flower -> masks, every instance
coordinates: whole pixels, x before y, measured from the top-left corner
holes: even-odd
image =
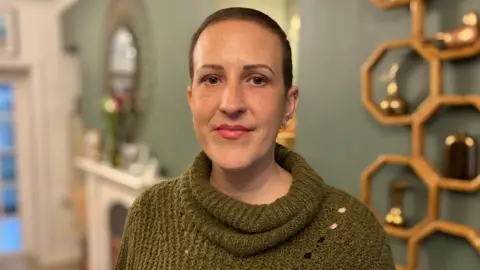
[[[122,111],[123,107],[123,103],[121,99],[117,97],[110,95],[106,97],[103,103],[103,110],[108,114],[116,114]]]

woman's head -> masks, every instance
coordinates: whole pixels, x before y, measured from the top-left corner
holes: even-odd
[[[293,115],[298,100],[298,89],[292,85],[292,70],[291,49],[285,34],[278,24],[268,16],[256,10],[245,8],[229,8],[215,12],[207,18],[193,36],[190,51],[190,70],[191,84],[188,90],[188,98],[193,117],[194,128],[198,139],[204,151],[217,166],[229,170],[236,170],[245,168],[273,153],[275,139],[281,125],[287,122]]]

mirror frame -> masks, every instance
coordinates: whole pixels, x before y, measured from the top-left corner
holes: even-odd
[[[143,1],[135,0],[109,0],[109,7],[103,33],[102,44],[102,55],[99,56],[102,60],[103,65],[101,69],[102,75],[102,89],[98,94],[99,100],[112,90],[109,81],[110,77],[108,73],[110,57],[110,49],[113,36],[118,28],[122,27],[126,27],[131,31],[137,51],[137,73],[136,71],[134,86],[132,90],[132,100],[136,115],[128,122],[133,127],[127,129],[127,140],[135,142],[141,138],[145,129],[145,125],[148,120],[149,112],[153,105],[153,91],[156,87],[156,64],[153,57],[146,57],[149,55],[154,54],[155,48],[152,36],[151,25],[148,17],[148,13]]]

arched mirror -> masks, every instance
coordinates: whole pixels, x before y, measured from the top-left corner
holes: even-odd
[[[140,71],[139,58],[139,48],[134,31],[126,25],[120,25],[111,32],[110,39],[108,45],[107,73],[108,91],[110,91],[110,95],[121,101],[122,113],[121,119],[119,123],[117,139],[123,143],[135,141],[138,132],[139,112],[138,96],[139,88]]]
[[[130,100],[134,95],[135,91],[138,86],[137,74],[138,70],[138,49],[134,35],[130,28],[122,26],[116,29],[111,36],[108,68],[109,82],[109,86],[114,95],[118,96],[122,96]]]

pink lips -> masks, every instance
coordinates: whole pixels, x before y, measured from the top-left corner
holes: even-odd
[[[235,140],[239,139],[250,132],[252,130],[242,125],[235,125],[221,124],[223,125],[219,125],[216,129],[217,133],[223,138],[229,140]]]

